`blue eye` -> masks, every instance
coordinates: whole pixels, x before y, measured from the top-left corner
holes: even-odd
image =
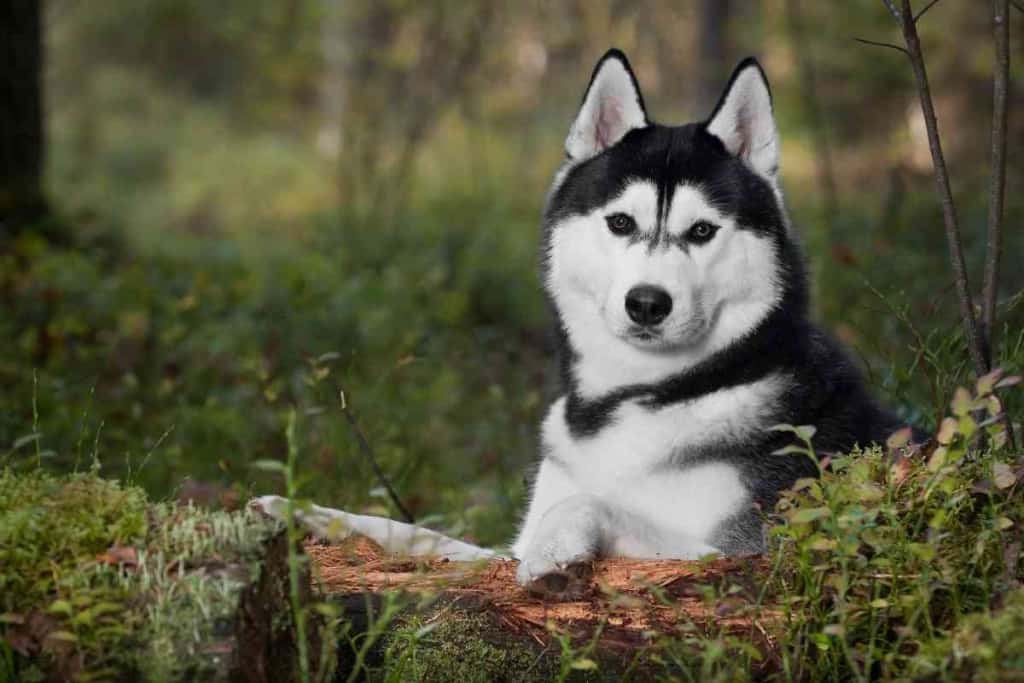
[[[610,231],[614,234],[622,236],[628,235],[634,232],[637,227],[633,218],[627,214],[621,213],[616,213],[606,217],[606,222]]]
[[[701,244],[709,242],[715,235],[720,227],[706,221],[698,221],[692,226],[686,234],[687,240],[694,243]]]

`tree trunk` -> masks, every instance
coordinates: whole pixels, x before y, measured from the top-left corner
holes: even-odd
[[[47,214],[42,188],[44,141],[41,79],[42,73],[42,13],[41,0],[3,0],[0,10],[0,240],[37,225]]]

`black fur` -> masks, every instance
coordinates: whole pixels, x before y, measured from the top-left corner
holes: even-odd
[[[578,390],[573,369],[577,361],[562,321],[558,320],[567,423],[574,438],[589,438],[608,425],[619,405],[628,400],[656,409],[779,373],[792,379],[791,388],[771,410],[771,423],[817,426],[813,444],[819,453],[843,451],[881,441],[901,426],[899,419],[880,408],[867,393],[860,372],[839,344],[810,321],[804,259],[789,230],[789,222],[770,183],[729,152],[718,138],[707,131],[708,121],[675,127],[653,124],[628,132],[619,143],[572,168],[551,195],[545,212],[545,250],[558,223],[569,216],[588,213],[617,196],[633,179],[650,180],[658,189],[660,207],[669,207],[674,189],[682,182],[698,184],[720,211],[736,216],[741,229],[755,231],[775,246],[785,286],[779,305],[746,336],[692,368],[657,383],[624,386],[598,398],[584,399]],[[766,430],[762,435],[716,445],[713,449],[666,454],[668,467],[691,467],[711,460],[732,462],[739,468],[754,501],[769,510],[781,489],[790,486],[797,478],[817,474],[814,464],[799,456],[772,456],[771,452],[793,441],[791,434]],[[722,527],[718,534],[723,552],[742,552],[760,544],[760,522],[752,524],[746,512]],[[665,231],[663,210],[659,209],[659,222],[654,239]],[[748,59],[737,68],[730,85],[741,70],[757,63]],[[604,58],[626,59],[616,52]]]

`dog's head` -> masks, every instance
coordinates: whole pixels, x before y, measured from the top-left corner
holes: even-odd
[[[707,121],[672,127],[655,124],[648,119],[639,86],[624,54],[613,49],[598,63],[566,142],[567,161],[555,178],[545,213],[544,282],[575,352],[582,355],[589,347],[600,346],[605,357],[670,356],[705,355],[750,330],[782,301],[786,266],[779,257],[788,241],[788,227],[777,182],[779,146],[768,83],[758,63],[751,59],[739,64],[713,113]]]

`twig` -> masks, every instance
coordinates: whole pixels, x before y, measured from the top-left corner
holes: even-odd
[[[1024,12],[1024,4],[1021,4],[1020,0],[1010,0],[1010,4],[1014,7],[1019,11]]]
[[[991,165],[984,276],[982,295],[982,334],[989,368],[994,366],[997,346],[996,333],[996,310],[1004,219],[1009,76],[1009,0],[993,0],[993,33],[995,52],[993,71],[993,114],[991,140]],[[1002,421],[1006,430],[1007,441],[1011,448],[1016,447],[1012,422],[1008,414],[1004,414]]]
[[[995,57],[993,69],[993,111],[991,141],[991,169],[988,214],[986,253],[982,302],[982,327],[987,344],[990,365],[995,354],[995,322],[999,269],[1002,246],[1002,236],[1005,190],[1009,65],[1008,34],[1008,0],[993,0],[993,31],[995,50]]]
[[[869,45],[883,47],[896,50],[910,57],[908,51],[903,47],[894,44],[869,40],[855,37],[854,40],[861,43]]]
[[[336,384],[340,402],[340,408],[355,436],[361,452],[367,460],[379,482],[384,488],[390,499],[406,522],[414,524],[414,519],[397,494],[375,458],[372,448],[358,424],[354,415],[347,404],[345,390]]]
[[[913,18],[913,22],[915,23],[927,12],[936,4],[940,1],[938,0],[933,0],[916,14]]]
[[[1004,570],[1002,576],[1003,580],[1007,585],[1012,587],[1020,584],[1016,579],[1016,569],[1019,563],[1021,550],[1021,534],[1018,532],[1016,539],[1003,548],[1003,558]]]
[[[890,12],[897,21],[901,21],[901,14],[899,9],[895,6],[895,2],[892,0],[882,0],[884,5],[888,8]]]
[[[909,0],[901,0],[900,22],[908,57],[913,70],[927,132],[936,183],[942,209],[946,238],[958,296],[962,321],[969,351],[978,376],[985,374],[989,369],[984,351],[984,344],[975,316],[959,227],[947,169],[940,141],[937,119],[931,96],[924,59]]]

